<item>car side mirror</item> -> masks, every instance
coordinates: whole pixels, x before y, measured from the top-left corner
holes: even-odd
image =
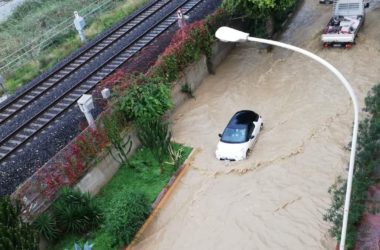
[[[222,136],[223,135],[219,133],[218,135],[221,139]]]
[[[367,3],[364,4],[364,8],[369,8],[370,5],[368,1]]]
[[[250,138],[250,139],[254,139],[255,136],[253,134]]]

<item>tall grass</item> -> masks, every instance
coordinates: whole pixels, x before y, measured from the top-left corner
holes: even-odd
[[[0,73],[6,77],[5,88],[11,93],[47,69],[51,67],[63,58],[67,56],[81,46],[81,44],[73,26],[73,11],[77,10],[85,18],[87,25],[85,32],[87,38],[91,39],[128,15],[147,2],[149,0],[46,0],[41,0],[37,1],[29,0],[17,8],[13,14],[5,22],[0,25]]]

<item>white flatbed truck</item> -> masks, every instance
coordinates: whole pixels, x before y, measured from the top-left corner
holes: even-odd
[[[350,48],[355,43],[355,39],[359,30],[364,23],[365,13],[365,9],[370,5],[368,3],[364,4],[363,0],[337,0],[334,4],[334,13],[327,26],[324,30],[321,39],[324,47],[343,47]]]

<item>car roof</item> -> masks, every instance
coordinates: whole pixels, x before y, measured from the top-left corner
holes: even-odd
[[[247,110],[241,110],[243,111],[239,111],[233,115],[233,116],[226,127],[233,128],[247,128],[248,125],[252,124],[253,121],[258,121],[259,117],[259,115],[253,111]]]

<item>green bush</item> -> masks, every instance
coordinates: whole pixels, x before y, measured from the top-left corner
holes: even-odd
[[[286,19],[291,11],[293,11],[299,0],[257,0],[253,1],[239,0],[223,0],[222,5],[231,15],[233,15],[235,20],[240,19],[241,23],[239,24],[240,26],[242,22],[246,31],[257,36],[268,37],[272,36],[274,32],[278,31],[282,28],[281,25]]]
[[[171,138],[171,133],[169,129],[169,124],[161,119],[157,119],[155,120],[147,120],[143,121],[139,120],[136,123],[137,135],[142,145],[150,150],[161,167],[165,159],[169,155],[169,151]]]
[[[49,241],[53,241],[57,239],[60,233],[55,219],[53,215],[49,213],[46,212],[41,214],[34,220],[33,225],[36,230],[47,240]]]
[[[82,233],[87,232],[98,227],[103,219],[103,214],[95,199],[87,193],[82,193],[79,191],[68,188],[63,188],[60,192],[58,199],[54,202],[53,207],[53,212],[59,225],[62,227],[63,231],[73,233]]]
[[[166,111],[172,107],[170,92],[170,88],[165,84],[161,78],[157,77],[147,78],[141,75],[141,78],[135,80],[133,85],[125,91],[123,96],[119,98],[118,103],[118,111],[122,112],[126,117],[127,119],[136,120],[144,120],[157,119],[163,115]]]
[[[114,159],[120,163],[120,164],[124,163],[128,164],[128,154],[131,150],[132,146],[132,141],[130,136],[128,135],[126,142],[124,142],[124,138],[122,134],[122,129],[117,115],[110,116],[112,115],[109,116],[105,116],[102,118],[102,122],[107,136],[113,147],[117,150],[117,154],[118,158],[115,157],[111,147],[108,147],[108,151]]]
[[[0,249],[13,250],[25,249],[30,250],[38,250],[38,239],[37,232],[28,224],[23,222],[20,216],[21,215],[20,206],[16,201],[16,204],[12,204],[10,198],[6,196],[7,197],[0,197]]]
[[[106,224],[105,228],[109,234],[115,236],[114,246],[122,246],[131,242],[134,236],[143,224],[150,212],[151,208],[149,201],[144,193],[136,192],[131,192],[127,189],[125,189],[117,195],[112,201],[106,214]]]
[[[199,59],[201,54],[205,54],[208,59],[211,57],[211,45],[214,40],[214,34],[210,33],[211,19],[206,20],[198,21],[186,26],[176,33],[172,39],[168,47],[167,47],[151,70],[153,74],[162,78],[169,82],[175,81],[183,70],[189,65]]]
[[[354,247],[357,235],[357,229],[360,224],[360,220],[366,208],[365,203],[368,197],[368,190],[370,186],[378,182],[376,175],[374,175],[374,170],[380,163],[379,145],[380,135],[380,118],[378,114],[380,113],[380,84],[373,88],[365,100],[366,105],[365,109],[370,115],[359,124],[359,129],[356,160],[352,185],[351,201],[347,229],[346,245],[349,250]],[[338,240],[340,240],[343,211],[346,188],[346,180],[340,180],[330,188],[328,192],[332,195],[332,199],[331,205],[324,216],[324,220],[331,222],[330,234]]]

